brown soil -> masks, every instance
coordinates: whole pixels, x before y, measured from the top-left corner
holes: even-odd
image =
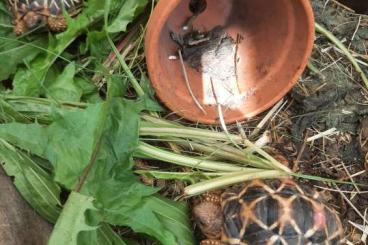
[[[18,193],[11,179],[4,172],[2,168],[0,168],[0,228],[0,244],[9,245],[46,245],[52,229],[52,226],[35,213],[35,212]]]

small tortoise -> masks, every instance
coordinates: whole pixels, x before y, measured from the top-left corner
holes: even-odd
[[[226,190],[222,195],[208,194],[204,195],[200,203],[194,206],[194,215],[197,223],[202,232],[208,239],[201,242],[200,245],[323,245],[336,245],[341,244],[343,233],[342,225],[337,213],[322,202],[317,191],[299,185],[290,179],[281,180],[255,180]]]
[[[42,25],[47,25],[51,31],[61,31],[65,30],[67,26],[67,22],[63,14],[63,9],[72,15],[74,15],[77,13],[79,8],[82,4],[82,0],[8,0],[12,10],[14,21],[14,31],[16,35],[20,35],[29,30],[33,29]]]

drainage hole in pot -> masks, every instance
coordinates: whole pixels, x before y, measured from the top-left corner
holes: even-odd
[[[205,0],[191,0],[189,4],[189,10],[195,15],[202,14],[200,13],[204,12],[207,6],[207,1]]]

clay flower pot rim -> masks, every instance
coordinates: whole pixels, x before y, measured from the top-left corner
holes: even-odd
[[[148,70],[154,69],[153,64],[158,61],[156,60],[157,52],[152,51],[157,45],[160,39],[157,37],[161,34],[161,29],[166,23],[171,14],[178,6],[182,0],[169,0],[171,1],[159,0],[156,11],[160,11],[153,14],[148,23],[149,27],[146,34],[145,45],[145,50],[147,61]],[[298,69],[287,84],[283,85],[275,95],[266,103],[251,112],[236,116],[231,118],[231,120],[227,120],[226,123],[231,123],[244,120],[255,116],[270,108],[284,97],[297,82],[304,71],[304,69]],[[307,33],[308,39],[305,50],[301,59],[300,67],[306,67],[310,56],[312,52],[315,38],[314,23],[314,16],[312,7],[309,0],[298,0],[307,15],[306,22],[309,28],[304,31]],[[179,111],[175,111],[173,112],[193,122],[200,122],[206,124],[219,124],[220,122],[212,118],[208,118],[204,116],[199,118],[198,116],[193,117]],[[166,100],[159,95],[165,91],[160,91],[155,85],[154,78],[150,78],[156,91],[162,102],[171,109],[173,102],[165,101]],[[165,6],[163,6],[163,2],[165,2]],[[166,79],[161,77],[160,77],[160,79]],[[194,102],[193,105],[195,107]]]

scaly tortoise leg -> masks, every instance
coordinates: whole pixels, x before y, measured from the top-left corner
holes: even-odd
[[[217,240],[207,239],[202,241],[201,241],[200,245],[224,245],[220,242],[222,241]]]
[[[65,17],[61,15],[56,16],[50,15],[49,11],[46,10],[48,9],[41,9],[43,10],[39,12],[39,14],[44,16],[47,18],[46,22],[48,26],[51,31],[60,32],[66,30],[67,26],[67,21]]]
[[[220,240],[223,222],[221,207],[221,198],[220,193],[213,192],[211,193],[206,193],[201,196],[201,202],[195,205],[193,210],[196,221],[197,224],[202,233],[207,239],[201,241],[200,245],[224,245]]]
[[[65,17],[63,16],[49,16],[47,20],[47,23],[51,31],[60,32],[66,30],[67,26],[67,21]]]
[[[14,24],[13,33],[14,31],[15,35],[19,36],[22,35],[25,31],[26,33],[27,28],[25,22],[21,18],[19,19],[15,19]]]
[[[24,33],[27,29],[26,24],[23,19],[23,15],[18,12],[18,8],[16,4],[13,7],[12,5],[12,10],[14,17],[14,23],[13,21],[14,26],[13,30],[16,35],[18,36]]]
[[[221,205],[221,194],[216,192],[212,192],[210,193],[206,193],[202,194],[202,200],[203,198],[202,202],[209,202],[214,203],[220,205]]]

